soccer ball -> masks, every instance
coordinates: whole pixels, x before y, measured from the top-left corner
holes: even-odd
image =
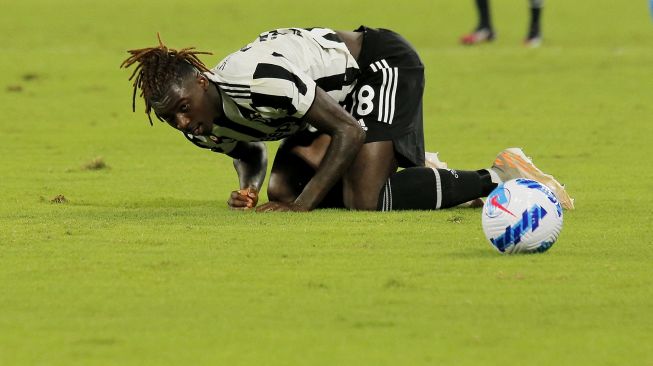
[[[519,178],[511,180],[500,184],[490,193],[483,207],[482,218],[482,227],[487,238],[495,249],[504,254],[542,252],[549,249],[557,239],[562,228],[563,220],[562,208],[556,197],[550,189],[537,181]]]

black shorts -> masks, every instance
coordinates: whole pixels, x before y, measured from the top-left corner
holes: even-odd
[[[384,141],[393,140],[400,167],[424,166],[424,146],[422,101],[424,88],[424,67],[416,51],[403,37],[396,33],[385,29],[377,29],[361,26],[355,31],[364,33],[361,51],[357,61],[360,70],[355,87],[345,100],[344,106],[359,122],[366,131],[366,142]]]

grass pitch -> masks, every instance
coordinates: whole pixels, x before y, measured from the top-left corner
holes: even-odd
[[[57,2],[29,0],[4,5],[0,17],[0,96],[0,189],[0,365],[99,365],[186,364],[227,365],[413,365],[428,364],[653,365],[652,214],[651,173],[653,26],[645,2],[581,1],[548,3],[543,18],[545,43],[539,50],[521,47],[527,19],[526,2],[497,2],[493,10],[499,38],[494,44],[467,49],[456,44],[458,36],[472,28],[475,18],[472,1],[362,2],[337,1],[321,4],[278,2],[167,1]],[[420,52],[427,69],[425,124],[427,150],[436,151],[455,169],[488,167],[498,150],[521,145],[542,169],[558,175],[576,199],[577,211],[565,213],[563,234],[550,251],[542,255],[500,256],[490,248],[481,231],[479,210],[470,209],[382,214],[327,210],[304,214],[259,214],[228,211],[224,202],[238,183],[228,158],[197,149],[166,125],[149,126],[141,105],[131,114],[129,73],[118,68],[126,49],[154,45],[157,30],[171,47],[193,46],[216,53],[203,59],[210,66],[263,31],[282,26],[325,26],[349,30],[361,24],[391,28],[405,35]]]

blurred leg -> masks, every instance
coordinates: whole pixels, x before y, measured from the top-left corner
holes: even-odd
[[[492,29],[489,0],[476,0],[476,4],[479,18],[478,26],[477,26],[476,30],[487,29],[491,30]]]
[[[478,22],[477,26],[473,32],[462,37],[461,36],[460,42],[465,45],[472,45],[484,42],[488,42],[494,40],[495,34],[492,28],[489,0],[476,0],[476,6],[478,14]]]
[[[541,26],[540,22],[542,9],[544,1],[542,0],[529,0],[530,6],[530,20],[529,27],[525,42],[529,46],[536,47],[540,45],[541,41]]]

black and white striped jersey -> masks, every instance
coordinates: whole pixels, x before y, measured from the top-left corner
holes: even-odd
[[[224,115],[214,122],[212,133],[210,137],[186,135],[188,139],[197,145],[214,151],[228,153],[233,149],[238,141],[265,141],[282,139],[306,127],[302,119],[314,101],[316,85],[320,87],[338,102],[344,102],[346,96],[353,89],[359,69],[357,62],[333,30],[324,28],[285,28],[262,33],[258,38],[240,50],[227,56],[205,76],[219,86],[223,102]]]

